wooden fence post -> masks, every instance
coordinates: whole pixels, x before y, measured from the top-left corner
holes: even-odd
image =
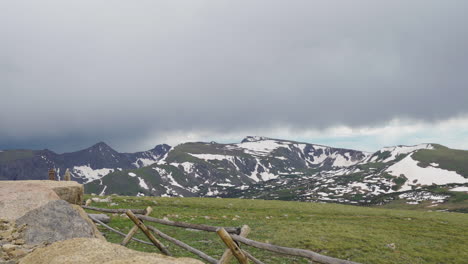
[[[232,250],[228,248],[228,250],[227,248],[219,261],[219,264],[228,264],[231,260],[233,256]],[[247,225],[243,225],[241,229],[240,236],[245,237],[249,234],[251,230],[249,226]]]
[[[143,222],[136,217],[132,212],[131,210],[128,210],[126,213],[129,218],[137,225],[150,240],[160,251],[166,255],[171,256],[173,256],[172,255],[162,243],[154,237],[154,236],[143,223]]]
[[[218,235],[226,245],[232,252],[233,254],[241,264],[249,264],[248,259],[246,255],[245,255],[237,244],[231,237],[227,231],[223,228],[220,228],[216,231]]]
[[[128,233],[121,243],[121,245],[125,246],[130,242],[131,238],[135,235],[139,228],[137,225],[134,225],[130,231]],[[149,216],[153,209],[151,207],[147,207],[146,209],[145,216]]]

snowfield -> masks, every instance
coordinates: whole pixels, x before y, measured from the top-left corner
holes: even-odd
[[[133,163],[132,164],[137,168],[143,167],[151,165],[156,162],[156,159],[140,158],[139,158]]]
[[[139,182],[139,186],[144,189],[149,190],[149,188],[145,181],[140,177],[138,177]]]
[[[460,186],[462,187],[457,187],[450,189],[450,191],[461,192],[468,192],[468,187]]]
[[[77,166],[73,167],[72,172],[72,173],[80,176],[81,177],[86,179],[85,183],[88,183],[92,181],[97,180],[110,173],[114,171],[114,169],[104,168],[95,170],[86,165],[82,165],[84,166]]]
[[[423,168],[418,166],[418,161],[412,159],[412,153],[402,160],[391,166],[385,171],[394,176],[399,176],[402,174],[408,179],[400,191],[411,190],[411,185],[415,185],[419,184],[424,185],[433,185],[431,184],[443,185],[451,183],[468,183],[468,179],[467,179],[460,175],[455,172],[433,167],[429,167]]]
[[[383,148],[379,151],[383,152],[388,151],[391,153],[391,156],[385,159],[384,162],[388,162],[394,160],[395,160],[398,155],[411,153],[422,149],[433,149],[433,146],[430,144],[418,144],[420,145],[410,146],[405,146],[387,147]]]
[[[270,154],[273,151],[281,147],[289,148],[288,143],[276,141],[276,140],[267,139],[265,140],[257,141],[240,143],[234,145],[241,149],[246,153],[253,155],[265,156]]]

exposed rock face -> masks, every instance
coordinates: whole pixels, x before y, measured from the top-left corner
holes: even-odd
[[[93,264],[122,264],[126,263],[141,264],[155,263],[162,264],[203,264],[200,261],[189,258],[175,258],[153,253],[147,253],[135,251],[122,246],[102,241],[97,239],[78,238],[54,243],[46,247],[38,249],[21,260],[18,264],[63,264],[61,263],[76,264],[86,263]]]
[[[75,182],[37,181],[0,181],[0,217],[10,222],[15,222],[19,226],[24,226],[23,239],[24,243],[28,245],[49,244],[56,241],[79,237],[84,237],[104,239],[84,210],[77,204],[81,204],[83,195],[83,189],[82,185]],[[8,230],[0,233],[0,239],[8,239]]]
[[[56,181],[51,184],[49,182],[49,185],[52,189],[60,198],[61,199],[66,201],[72,204],[81,205],[83,202],[83,196],[84,190],[83,185],[73,181]]]
[[[30,211],[46,204],[50,201],[62,199],[72,204],[82,205],[83,197],[83,187],[82,185],[72,181],[45,181],[0,181],[0,218],[12,220],[16,219],[22,216],[26,213]]]
[[[51,243],[57,241],[65,240],[78,237],[82,237],[95,238],[99,234],[92,223],[86,220],[86,216],[84,212],[80,214],[79,209],[72,207],[68,202],[61,200],[56,200],[48,203],[27,213],[15,221],[19,225],[27,224],[24,238],[27,244]]]
[[[58,195],[51,189],[34,181],[25,182],[5,181],[0,181],[0,218],[11,220],[14,220],[24,215],[29,211],[42,206],[51,201],[60,199]]]

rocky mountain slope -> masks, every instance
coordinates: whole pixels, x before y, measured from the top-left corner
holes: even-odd
[[[104,143],[100,142],[86,149],[70,153],[58,154],[46,149],[44,150],[5,150],[0,152],[0,180],[41,180],[48,179],[48,170],[52,168],[56,168],[59,179],[68,167],[72,173],[73,179],[81,183],[86,183],[100,178],[114,171],[138,168],[149,165],[160,159],[171,148],[167,145],[158,145],[154,148],[148,151],[132,153],[119,153]]]
[[[182,144],[173,148],[156,163],[139,169],[116,171],[86,185],[88,192],[103,194],[115,193],[129,195],[229,197],[334,202],[356,204],[368,204],[383,203],[402,198],[415,203],[427,200],[437,203],[450,198],[450,191],[465,191],[468,185],[468,151],[454,150],[435,144],[422,144],[415,146],[406,146],[386,147],[374,153],[335,148],[319,145],[259,137],[248,137],[238,144],[225,144],[196,142]],[[437,186],[446,186],[448,194],[430,191]]]
[[[85,183],[87,193],[105,194],[140,195],[192,197],[230,197],[332,202],[366,205],[371,204],[381,204],[403,199],[408,203],[415,203],[427,202],[436,204],[450,199],[467,200],[458,194],[468,192],[468,151],[450,149],[437,144],[422,144],[414,146],[385,147],[374,153],[368,153],[355,150],[336,148],[320,145],[260,137],[247,137],[239,144],[221,144],[214,142],[194,142],[181,144],[172,148],[167,145],[159,145],[149,151],[133,153],[119,153],[103,143],[99,143],[87,149],[71,153],[57,154],[47,150],[38,151],[14,150],[0,152],[0,179],[45,179],[48,168],[55,167],[62,175],[66,168],[71,168],[73,180]]]

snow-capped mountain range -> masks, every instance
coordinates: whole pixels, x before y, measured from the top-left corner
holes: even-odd
[[[55,167],[59,180],[67,168],[72,172],[72,176],[74,180],[82,183],[87,183],[99,179],[112,172],[122,170],[138,168],[152,164],[161,158],[171,147],[167,145],[158,145],[154,148],[148,151],[132,153],[120,153],[116,151],[103,142],[100,142],[88,148],[70,153],[58,154],[46,149],[37,151],[33,150],[6,150],[0,153],[0,180],[31,180],[48,179],[48,170]]]
[[[414,146],[385,147],[374,153],[263,137],[247,137],[238,144],[221,144],[214,142],[196,142],[180,144],[172,148],[167,145],[159,145],[149,151],[133,153],[119,153],[102,142],[87,149],[72,153],[56,154],[48,150],[38,151],[12,150],[0,152],[0,179],[47,179],[47,169],[54,167],[62,173],[69,167],[74,179],[85,184],[86,192],[100,194],[144,195],[190,197],[231,197],[331,202],[358,204],[368,204],[383,203],[396,199],[404,199],[411,203],[417,203],[426,199],[435,203],[449,199],[450,191],[459,192],[468,191],[468,151],[450,149],[437,144],[422,144]],[[448,193],[433,192],[434,188],[443,186]]]

